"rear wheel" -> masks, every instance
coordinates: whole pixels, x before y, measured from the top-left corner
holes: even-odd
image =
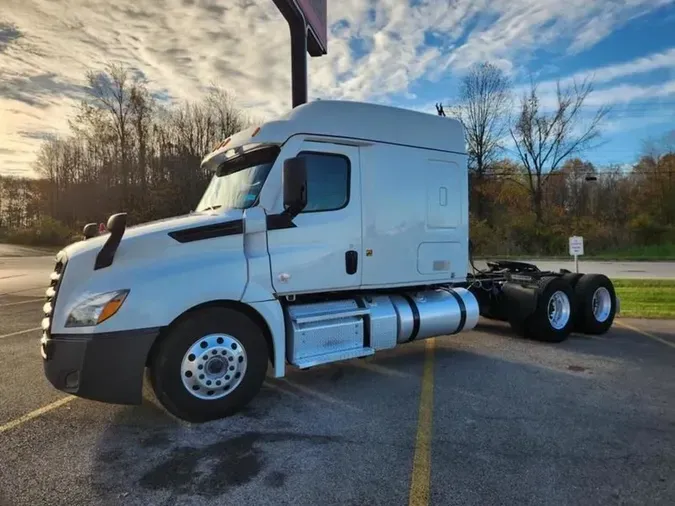
[[[576,286],[575,291],[577,300],[575,322],[576,331],[583,333],[597,335],[606,333],[612,325],[615,316],[617,304],[615,291],[611,280],[602,274],[586,274],[580,278]]]
[[[560,277],[544,277],[539,280],[537,290],[537,303],[534,311],[522,324],[523,333],[527,338],[548,342],[563,342],[572,331],[573,325],[574,292],[568,281]]]
[[[583,275],[584,274],[578,273],[574,273],[570,272],[562,275],[562,279],[566,281],[570,284],[574,290],[579,280]]]
[[[220,308],[207,308],[194,312],[174,326],[154,350],[149,364],[150,382],[157,398],[164,408],[177,417],[192,422],[202,422],[232,415],[248,403],[259,392],[266,373],[268,356],[266,340],[260,328],[245,315],[232,309]]]

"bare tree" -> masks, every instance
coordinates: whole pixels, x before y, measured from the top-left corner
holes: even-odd
[[[236,106],[234,98],[230,93],[215,85],[211,85],[211,88],[204,101],[208,110],[209,116],[215,119],[217,128],[215,140],[221,140],[252,124],[251,119],[243,113],[241,109]]]
[[[132,98],[134,90],[134,83],[130,83],[129,70],[121,65],[111,63],[106,66],[106,72],[87,72],[87,78],[91,100],[91,105],[95,108],[106,111],[111,117],[118,143],[118,158],[121,168],[122,204],[123,208],[127,204],[129,179],[128,149],[131,126],[131,117],[133,105]]]
[[[461,121],[466,133],[469,158],[469,167],[479,175],[483,175],[488,165],[496,159],[502,146],[502,141],[508,130],[508,117],[511,104],[511,82],[501,69],[490,63],[485,62],[474,65],[462,80],[460,90],[459,104],[451,108],[450,114]]]
[[[537,222],[541,224],[543,217],[542,201],[543,189],[551,174],[557,171],[564,160],[591,148],[600,136],[600,125],[610,110],[604,105],[587,118],[584,114],[584,103],[593,89],[592,84],[588,79],[579,84],[575,83],[563,89],[558,81],[556,88],[556,103],[550,112],[542,106],[536,83],[532,82],[529,90],[521,98],[518,119],[510,131],[518,156],[525,170],[525,177]]]
[[[135,129],[136,139],[138,146],[138,180],[140,183],[140,196],[144,198],[147,182],[147,162],[148,140],[154,104],[154,101],[145,87],[141,86],[134,86],[131,90],[130,97],[131,111],[131,120]]]
[[[476,214],[479,219],[483,218],[485,207],[481,188],[486,172],[501,152],[503,139],[508,134],[509,114],[511,106],[511,82],[500,68],[490,63],[484,62],[473,65],[466,76],[462,79],[458,104],[450,108],[449,115],[458,119],[464,127],[467,144],[469,170],[472,172],[476,196],[474,204]]]
[[[642,157],[650,157],[656,161],[660,160],[663,156],[675,153],[675,130],[672,130],[660,136],[656,137],[650,137],[644,140],[642,144]]]

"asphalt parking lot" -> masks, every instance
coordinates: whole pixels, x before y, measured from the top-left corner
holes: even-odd
[[[520,505],[675,504],[675,322],[620,320],[608,335],[598,338],[574,336],[558,346],[516,339],[504,324],[484,322],[479,331],[410,344],[370,358],[291,373],[283,380],[268,380],[259,397],[242,413],[229,419],[193,426],[173,420],[149,401],[136,407],[110,405],[69,397],[53,389],[43,377],[38,330],[22,332],[39,326],[41,302],[33,297],[0,295],[0,505],[173,505],[226,504],[457,505],[515,504]]]

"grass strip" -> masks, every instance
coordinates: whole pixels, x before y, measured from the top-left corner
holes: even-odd
[[[620,299],[621,309],[620,316],[625,317],[648,318],[675,318],[675,280],[645,279],[612,279],[617,294]]]

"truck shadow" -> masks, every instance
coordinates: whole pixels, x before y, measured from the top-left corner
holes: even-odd
[[[200,497],[205,502],[236,490],[249,483],[255,483],[257,489],[273,491],[284,487],[289,476],[299,464],[283,465],[288,460],[301,453],[330,452],[330,446],[350,444],[350,439],[327,427],[325,423],[315,425],[310,421],[327,415],[321,411],[336,412],[337,416],[356,417],[369,416],[366,403],[350,397],[350,392],[345,390],[345,382],[351,385],[347,390],[373,376],[373,372],[348,365],[333,364],[304,371],[291,370],[286,378],[278,380],[269,377],[258,396],[239,413],[226,419],[202,424],[190,424],[174,418],[157,406],[151,396],[146,396],[142,405],[119,408],[111,422],[98,440],[91,475],[95,492],[104,504],[150,504],[159,499]],[[408,366],[421,368],[423,352],[408,358]],[[346,405],[359,403],[361,407],[357,410],[344,409]]]
[[[177,496],[214,498],[260,477],[266,486],[276,488],[283,486],[286,476],[284,469],[268,469],[266,454],[270,446],[285,442],[301,445],[324,445],[338,442],[339,438],[329,435],[305,433],[285,429],[285,423],[278,423],[273,429],[260,421],[282,397],[272,390],[264,389],[252,404],[230,419],[201,424],[189,424],[176,419],[146,399],[141,406],[121,408],[98,441],[92,475],[94,489],[104,504],[151,504],[158,497],[164,498]]]
[[[191,424],[175,419],[155,404],[149,395],[140,406],[120,407],[99,438],[94,454],[92,474],[93,488],[104,504],[149,504],[158,499],[200,497],[206,502],[215,497],[232,494],[249,483],[262,495],[285,487],[289,479],[304,474],[301,455],[322,456],[328,461],[333,451],[361,451],[363,434],[350,428],[366,423],[385,428],[395,418],[402,427],[409,423],[411,436],[399,444],[411,453],[424,357],[424,345],[415,344],[384,352],[375,360],[357,360],[322,366],[303,371],[291,369],[287,377],[280,379],[268,378],[258,396],[240,412],[232,417],[203,424]],[[401,397],[410,401],[406,411],[407,421],[401,422],[399,414],[388,418],[387,409],[402,408],[396,401],[399,390]],[[374,408],[375,398],[384,391],[389,397],[380,409]],[[437,350],[437,360],[444,360],[456,355],[450,350]],[[351,472],[348,466],[335,472]],[[253,489],[244,487],[248,495]]]
[[[354,476],[366,476],[385,462],[393,467],[386,479],[390,484],[409,479],[409,464],[413,455],[425,347],[422,341],[379,353],[377,357],[327,365],[304,371],[291,370],[286,379],[268,379],[260,394],[245,409],[233,417],[204,424],[189,424],[176,420],[149,401],[140,406],[120,408],[97,440],[90,479],[95,493],[103,504],[205,504],[220,498],[246,504],[273,502],[280,504],[352,504],[351,498],[341,496],[345,482],[367,503],[373,496],[382,504],[398,503],[407,499],[393,486],[383,492],[375,480],[354,480]],[[604,406],[603,427],[625,402],[619,390],[608,397],[607,386],[595,383],[595,371],[567,369],[563,362],[547,363],[535,355],[522,361],[494,354],[494,347],[462,349],[456,343],[439,338],[434,353],[436,420],[439,444],[466,449],[474,443],[453,435],[481,429],[470,424],[501,424],[508,434],[530,418],[546,429],[546,420],[565,415],[568,423],[594,416],[599,406]],[[635,405],[626,412],[624,423],[637,424],[630,413],[637,413]],[[508,444],[498,438],[488,445]],[[470,339],[480,345],[480,336]]]

